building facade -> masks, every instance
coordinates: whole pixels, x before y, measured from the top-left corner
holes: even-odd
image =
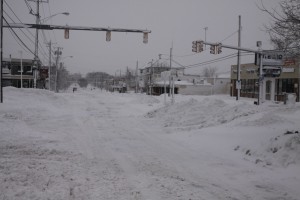
[[[33,65],[33,60],[31,59],[22,59],[22,60],[18,58],[3,58],[2,67],[2,77],[3,87],[10,86],[16,87],[19,88],[21,87],[21,82],[23,88],[33,88],[34,84]],[[48,77],[48,67],[40,67],[38,71],[37,88],[45,88],[46,80]],[[21,71],[21,64],[23,69],[21,73]]]
[[[299,59],[294,58],[290,58],[285,60],[284,64],[282,67],[280,76],[276,77],[264,77],[263,83],[264,87],[263,91],[264,99],[269,100],[280,101],[284,101],[285,93],[292,93],[296,95],[296,101],[299,102],[299,83],[300,79],[299,64]],[[259,79],[259,66],[252,63],[247,64],[241,64],[240,71],[241,88],[240,92],[240,96],[243,97],[254,98],[258,98],[259,91],[259,87],[258,83]],[[232,64],[231,69],[231,79],[230,96],[237,96],[236,84],[237,76],[237,66]]]
[[[3,87],[7,86],[11,86],[20,88],[21,86],[21,79],[22,81],[22,86],[25,88],[32,88],[33,86],[33,79],[34,81],[32,66],[32,60],[30,59],[22,59],[23,72],[21,74],[21,59],[16,59],[14,58],[10,59],[4,58],[2,64],[2,75]]]
[[[202,77],[199,75],[188,75],[184,74],[184,68],[172,68],[171,71],[169,67],[153,67],[155,68],[148,67],[150,68],[141,69],[139,74],[140,88],[144,88],[142,90],[148,94],[155,95],[160,95],[164,93],[170,93],[170,89],[172,89],[172,83],[170,78],[170,74],[174,81],[174,94],[191,95],[203,95],[224,94],[228,94],[230,89],[230,80],[229,76],[225,77],[219,77],[217,76],[213,78]]]

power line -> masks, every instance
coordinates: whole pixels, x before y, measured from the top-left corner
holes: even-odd
[[[230,54],[226,56],[211,60],[210,60],[203,62],[199,63],[186,66],[184,67],[186,68],[190,68],[199,67],[205,65],[211,64],[222,61],[233,58],[237,57],[237,53],[233,53],[235,54]],[[253,53],[247,53],[249,52],[245,53],[242,55],[240,56],[246,56],[253,55]]]
[[[221,40],[221,42],[223,42],[231,37],[237,33],[239,32],[237,31],[234,32],[225,38],[226,39]]]
[[[19,29],[29,40],[31,42],[34,44],[34,41],[23,31],[20,27]],[[6,15],[11,21],[15,23],[13,19],[5,12],[7,11],[2,11],[5,13],[3,14],[7,14]]]
[[[5,3],[10,10],[18,20],[20,23],[23,23],[13,10],[10,5],[5,1],[7,0],[4,0]],[[32,34],[34,33],[32,33],[27,29],[26,29],[31,35],[31,36],[36,37]],[[15,21],[10,18],[13,22]]]
[[[34,55],[34,54],[30,49],[21,39],[16,33],[10,26],[5,17],[3,17],[3,20],[8,24],[9,28],[12,32],[18,39],[28,51]]]
[[[24,0],[26,5],[29,10],[29,13],[32,14],[33,14],[33,10],[29,3],[28,4],[27,0]]]
[[[4,0],[5,3],[10,10],[13,14],[18,20],[21,23],[23,23],[13,10],[10,5],[5,1],[7,0]],[[20,27],[19,29],[25,36],[26,37],[28,38],[30,42],[34,44],[35,43]],[[39,45],[39,49],[41,49],[44,59],[45,57],[46,54],[44,49],[41,45],[40,43]],[[16,22],[10,17],[8,13],[7,14],[5,10],[4,12],[10,20],[14,23]],[[28,29],[27,27],[26,29],[31,35],[31,36],[35,37]],[[19,42],[18,44],[20,45]]]
[[[46,5],[48,5],[49,15],[50,16],[52,16],[51,7],[50,6],[50,2]],[[55,43],[57,40],[54,30],[52,30],[52,31],[54,38]],[[51,24],[53,24],[52,19],[53,18],[48,19],[50,20]]]

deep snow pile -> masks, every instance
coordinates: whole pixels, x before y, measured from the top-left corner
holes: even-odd
[[[175,96],[175,104],[163,104],[164,96],[154,97],[141,94],[122,94],[82,88],[75,92],[55,93],[44,90],[28,89],[18,89],[10,87],[4,89],[4,103],[0,105],[0,199],[6,200],[25,199],[103,199],[107,200],[124,199],[142,200],[157,199],[171,200],[192,199],[239,199],[243,200],[272,199],[297,200],[300,195],[299,189],[300,185],[300,104],[288,105],[266,102],[260,106],[253,105],[253,99],[243,99],[239,101],[227,96]]]
[[[249,140],[244,146],[237,143],[234,149],[236,151],[240,151],[245,155],[245,159],[250,160],[258,164],[267,165],[278,164],[283,166],[287,166],[291,164],[296,164],[300,166],[300,127],[299,123],[300,115],[300,107],[299,103],[290,105],[285,105],[282,103],[275,104],[270,102],[266,102],[260,106],[254,105],[252,100],[245,100],[235,101],[231,98],[222,96],[198,97],[194,96],[191,98],[179,96],[177,99],[178,103],[174,104],[169,104],[166,106],[146,113],[146,117],[158,119],[162,126],[167,128],[169,133],[181,131],[190,132],[199,132],[202,128],[215,127],[220,126],[224,133],[231,137],[231,130],[225,130],[231,127],[240,128],[242,132],[247,131],[252,127],[262,127],[263,132],[261,129],[258,136],[253,128],[253,138]],[[261,138],[259,141],[256,137]]]

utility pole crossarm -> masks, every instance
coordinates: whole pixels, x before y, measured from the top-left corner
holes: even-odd
[[[8,24],[3,24],[3,27],[10,28],[26,28],[41,29],[46,30],[63,29],[76,30],[95,31],[103,31],[122,32],[127,32],[146,33],[151,33],[151,31],[149,30],[137,29],[133,29],[115,28],[111,28],[93,27],[77,26],[73,26],[63,25],[65,26],[57,25],[38,24],[29,24],[15,23],[12,23]]]

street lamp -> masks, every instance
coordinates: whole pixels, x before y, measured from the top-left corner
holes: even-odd
[[[71,14],[68,12],[63,12],[61,13],[54,14],[43,19],[40,19],[40,23],[43,23],[47,21],[51,18],[57,15],[62,14],[67,16]]]

